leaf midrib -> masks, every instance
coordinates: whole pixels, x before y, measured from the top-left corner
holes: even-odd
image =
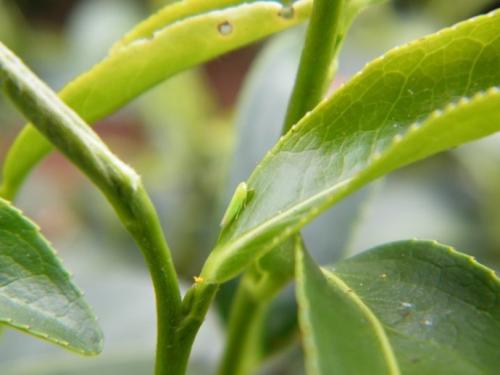
[[[296,212],[304,211],[302,218],[269,240],[270,245],[266,246],[264,252],[292,234],[311,221],[327,208],[355,190],[358,186],[362,186],[364,182],[370,181],[380,177],[376,175],[371,176],[379,165],[383,166],[385,157],[390,157],[394,147],[398,147],[398,144],[388,143],[385,149],[380,153],[376,150],[366,159],[365,164],[360,170],[352,176],[339,182],[332,186],[296,204],[291,204],[289,209],[284,210],[237,236],[236,240],[223,243],[219,245],[216,251],[223,251],[227,254],[233,254],[260,235],[266,233],[268,229],[279,223]],[[443,110],[435,110],[419,121],[407,126],[403,134],[396,135],[393,139],[399,137],[400,141],[406,141],[418,135],[429,127],[435,126],[433,120],[444,117],[456,110],[473,105],[478,101],[499,93],[491,89],[497,89],[495,86],[486,90],[480,90],[467,97],[463,96],[455,103],[446,105]],[[285,135],[261,162],[265,164],[266,160],[286,137]],[[250,186],[255,174],[259,171],[258,167],[248,180]],[[313,203],[323,202],[316,206]],[[293,132],[288,132],[288,137]]]

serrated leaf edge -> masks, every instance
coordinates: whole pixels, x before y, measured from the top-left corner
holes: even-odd
[[[393,48],[381,56],[369,62],[346,83],[340,86],[331,96],[324,99],[311,111],[306,114],[297,124],[293,125],[289,132],[279,138],[278,142],[268,152],[253,172],[248,179],[250,181],[255,174],[260,170],[267,160],[276,154],[276,150],[280,148],[282,144],[286,142],[294,133],[300,130],[308,125],[305,120],[310,117],[313,112],[318,112],[325,106],[335,97],[340,95],[351,86],[355,86],[363,74],[373,66],[376,65],[388,57],[398,53],[403,49],[411,49],[415,45],[422,43],[422,42],[439,38],[443,35],[455,30],[460,27],[464,27],[469,24],[475,22],[480,19],[493,17],[500,14],[500,9],[491,12],[485,15],[477,16],[456,24],[450,27],[442,29],[435,33],[421,37],[406,44],[399,46]]]
[[[500,286],[500,279],[494,270],[478,262],[476,258],[458,250],[452,246],[444,244],[436,240],[413,238],[411,239],[393,241],[378,245],[359,254],[341,261],[339,263],[345,261],[349,261],[368,252],[373,251],[385,246],[407,243],[418,244],[428,244],[443,250],[445,250],[451,255],[463,259],[472,266],[480,270],[494,281]],[[335,273],[335,264],[323,267],[326,271]]]
[[[96,328],[100,331],[100,340],[97,344],[97,351],[89,351],[72,345],[67,341],[58,339],[40,331],[34,330],[28,325],[16,322],[11,318],[4,319],[0,318],[0,322],[49,342],[54,343],[74,352],[88,356],[98,355],[102,350],[104,339],[98,323],[98,319],[90,305],[87,305],[90,313],[90,316],[96,324]],[[21,209],[13,205],[11,201],[0,197],[0,201],[4,202],[12,211],[19,215],[22,220],[37,234],[39,234],[39,240],[44,243],[54,256],[54,261],[58,263],[67,281],[70,283],[77,293],[79,298],[83,297],[84,293],[73,281],[73,276],[66,268],[62,259],[52,245],[41,232],[41,228],[33,221],[26,216]]]
[[[360,173],[350,178],[346,179],[323,191],[295,205],[289,210],[283,211],[269,219],[262,222],[237,237],[236,240],[225,243],[213,251],[224,251],[225,254],[236,252],[250,240],[261,232],[263,227],[266,227],[291,215],[294,211],[298,211],[315,201],[322,201],[322,203],[304,212],[296,224],[289,226],[277,235],[269,239],[268,244],[262,247],[262,254],[277,246],[284,240],[299,230],[333,204],[341,200],[351,192],[364,185],[364,183],[373,179],[365,176],[377,163],[382,163],[385,156],[390,156],[394,148],[409,136],[418,134],[419,131],[423,131],[433,120],[437,119],[469,105],[473,105],[478,101],[482,99],[492,97],[500,94],[500,88],[495,86],[484,91],[480,91],[469,97],[463,97],[455,102],[450,102],[442,109],[436,109],[424,119],[414,123],[408,127],[406,132],[394,136],[390,145],[382,152],[374,150],[368,160],[367,164]],[[269,157],[269,153],[259,165],[254,172],[255,173],[261,164],[264,164],[264,160]],[[217,268],[212,265],[212,270]],[[285,139],[286,135],[279,140]]]
[[[361,257],[368,253],[380,251],[387,246],[400,246],[408,244],[425,245],[429,247],[429,251],[434,250],[440,252],[445,253],[459,261],[463,261],[473,268],[476,272],[480,272],[485,279],[494,282],[500,289],[500,280],[494,270],[478,262],[475,257],[459,251],[453,247],[439,242],[435,240],[421,239],[413,238],[408,240],[400,240],[384,243],[371,248],[350,258],[336,262],[349,264],[349,262],[356,262],[356,258]],[[320,267],[326,276],[326,277],[335,276],[341,280],[343,275],[347,272],[340,272],[337,276],[336,263],[321,267]],[[375,314],[373,315],[381,325],[381,326],[384,331],[394,331],[394,328],[379,321]],[[350,294],[356,296],[364,304],[363,300],[353,289],[349,289]],[[366,263],[376,262],[378,259],[368,259],[362,261]],[[379,275],[385,279],[389,276],[384,273]],[[397,331],[399,334],[408,335]],[[365,305],[370,311],[371,311],[369,307]],[[454,348],[448,348],[452,350]],[[383,260],[387,258],[382,258]]]
[[[340,191],[331,199],[327,199],[321,205],[311,208],[308,212],[304,213],[298,223],[287,228],[268,242],[270,245],[263,247],[261,254],[265,254],[269,249],[273,248],[321,213],[326,208],[348,195],[349,189],[353,190],[363,185],[359,175],[344,180],[328,189],[275,216],[242,233],[234,240],[221,244],[214,249],[213,253],[223,251],[227,254],[236,251],[240,248],[240,243],[244,244],[260,232],[262,227],[279,221],[312,201],[321,199],[328,196],[331,192],[346,188],[344,192]],[[347,88],[356,84],[362,74],[387,57],[397,53],[402,49],[409,49],[422,42],[438,38],[459,28],[464,27],[481,19],[491,18],[500,14],[500,10],[495,10],[487,14],[471,18],[447,28],[442,29],[437,32],[412,41],[406,44],[392,49],[380,57],[371,61],[360,71],[346,84],[342,86],[329,98],[325,98],[319,105],[309,112],[283,136],[279,140],[267,153],[251,174],[247,181],[250,187],[252,178],[259,173],[268,160],[274,156],[285,142],[296,132],[309,125],[306,121],[312,114],[319,111],[324,107],[328,105],[332,98],[342,94]],[[209,258],[207,264],[211,261],[207,277],[217,279],[218,259]],[[448,109],[458,108],[460,104],[466,104],[469,100],[461,99],[456,106],[448,104]],[[401,136],[396,135],[393,140],[393,144],[401,141]],[[483,92],[496,92],[497,88],[493,87]],[[441,113],[435,110],[431,115],[437,116]],[[418,123],[408,128],[418,128]],[[370,167],[369,163],[360,174]],[[211,270],[216,270],[214,275],[210,275]],[[378,152],[375,152],[375,159],[378,159]],[[369,162],[373,161],[373,157],[369,157]],[[355,181],[354,185],[349,185],[351,181]],[[426,120],[418,122],[422,123]]]

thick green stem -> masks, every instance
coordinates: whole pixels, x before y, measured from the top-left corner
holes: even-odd
[[[204,322],[205,317],[218,289],[219,285],[199,281],[189,289],[184,298],[182,306],[182,311],[181,316],[176,333],[176,343],[179,355],[176,359],[179,363],[179,368],[185,372],[188,363],[189,357],[194,340],[202,323]]]
[[[225,352],[220,367],[220,375],[227,375],[232,374],[245,375],[252,373],[266,354],[264,348],[265,341],[263,324],[271,302],[276,295],[293,278],[294,268],[294,247],[303,246],[300,236],[295,236],[294,238],[286,242],[254,263],[244,274],[240,282],[232,304],[229,316],[228,335]],[[277,263],[280,268],[274,268]]]
[[[157,322],[156,375],[177,374],[184,374],[184,369],[178,359],[182,354],[176,342],[176,329],[180,316],[180,297],[175,270],[170,255],[170,251],[165,240],[162,229],[155,210],[145,191],[140,187],[130,202],[130,216],[124,216],[121,221],[126,224],[128,230],[132,235],[144,254],[154,286],[156,300]]]
[[[259,353],[260,343],[262,333],[261,326],[269,300],[257,298],[252,292],[252,288],[248,284],[255,282],[246,273],[240,283],[231,308],[226,345],[226,349],[224,353],[219,371],[219,375],[244,375],[252,373],[260,359],[261,353]]]
[[[342,39],[343,28],[344,24],[343,15],[345,7],[345,0],[314,0],[312,13],[308,28],[294,87],[289,103],[283,129],[284,134],[309,111],[315,107],[321,100],[330,81],[332,62]]]
[[[147,194],[142,185],[141,180],[134,170],[120,161],[78,115],[69,108],[10,51],[0,42],[0,85],[16,105],[47,139],[61,151],[81,170],[87,175],[109,200],[124,225],[134,238],[144,254],[154,285],[156,296],[158,328],[156,373],[160,375],[171,374],[183,374],[183,368],[179,368],[177,359],[180,355],[176,342],[175,332],[181,311],[181,300],[177,277],[169,249],[163,234],[157,214]]]

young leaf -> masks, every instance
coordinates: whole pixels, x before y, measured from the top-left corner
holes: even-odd
[[[0,199],[0,322],[84,355],[95,355],[101,352],[103,340],[102,333],[90,308],[83,299],[83,295],[70,280],[70,276],[56,256],[55,252],[39,232],[39,228],[5,200]]]
[[[60,94],[61,99],[73,109],[88,123],[92,123],[108,115],[156,84],[179,72],[280,31],[294,26],[306,20],[311,12],[312,0],[297,0],[291,5],[284,5],[289,1],[256,1],[218,0],[216,1],[182,1],[168,6],[138,25],[113,47],[106,58],[87,72],[81,75],[64,87]],[[53,147],[31,126],[27,126],[20,134],[10,150],[4,163],[2,185],[0,185],[0,197],[13,198],[28,173]],[[363,7],[385,0],[358,0],[349,3],[347,12],[351,20]]]
[[[472,257],[459,253],[448,247],[433,242],[412,240],[383,245],[359,255],[336,264],[333,271],[324,271],[330,275],[340,277],[363,301],[373,312],[382,323],[386,331],[402,372],[406,374],[458,374],[497,374],[500,367],[498,352],[500,345],[500,281],[491,270],[475,262]]]
[[[108,57],[88,71],[71,82],[60,93],[61,99],[87,122],[91,123],[109,114],[154,85],[183,70],[211,59],[219,55],[295,25],[305,20],[310,13],[311,0],[300,0],[294,3],[292,15],[282,13],[283,7],[280,3],[262,1],[242,4],[220,10],[189,17],[167,25],[155,24],[157,28],[152,35],[133,40],[113,50]],[[2,185],[0,189],[0,194],[5,197],[13,197],[29,170],[53,148],[32,126],[28,126],[21,133],[10,150],[4,164]]]
[[[179,1],[164,7],[143,21],[138,24],[112,47],[111,52],[115,51],[138,39],[149,38],[153,37],[154,33],[169,26],[175,22],[180,22],[195,16],[212,11],[218,11],[246,3],[255,2],[260,0],[211,0],[209,1]],[[287,0],[277,0],[276,3],[287,3]]]
[[[249,188],[255,191],[254,196],[209,258],[202,273],[205,279],[220,282],[235,276],[241,269],[291,235],[330,206],[371,181],[405,165],[466,142],[494,133],[500,129],[500,92],[493,86],[500,85],[500,12],[497,11],[462,23],[392,51],[370,64],[346,85],[304,118],[283,137],[258,166],[247,182]]]
[[[306,360],[306,366],[308,375],[333,374],[399,374],[398,367],[384,330],[369,308],[362,302],[342,280],[332,274],[326,276],[310,257],[307,253],[299,250],[295,253],[296,265],[297,297],[299,307],[299,318]]]

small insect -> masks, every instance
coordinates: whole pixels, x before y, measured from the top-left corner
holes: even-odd
[[[221,228],[225,229],[236,219],[248,202],[253,195],[254,190],[249,190],[247,185],[245,182],[241,182],[237,187],[233,196],[224,214],[220,224]]]

